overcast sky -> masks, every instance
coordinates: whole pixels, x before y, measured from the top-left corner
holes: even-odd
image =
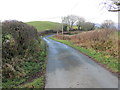
[[[83,17],[88,21],[90,21],[96,23],[101,23],[105,20],[108,19],[113,20],[116,24],[118,21],[118,13],[114,12],[108,12],[105,7],[104,9],[102,4],[99,4],[104,1],[106,0],[0,0],[0,12],[1,10],[0,16],[0,20],[13,20],[13,19],[26,22],[31,21],[50,21],[59,22],[61,21],[61,17],[73,14],[73,15],[77,15]]]

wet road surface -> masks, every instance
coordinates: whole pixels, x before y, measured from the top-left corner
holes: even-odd
[[[55,40],[48,39],[48,37],[47,37],[42,38],[46,41],[49,47],[48,48],[48,58],[46,74],[46,83],[45,88],[118,88],[118,78],[102,67],[93,61],[88,57],[84,55],[76,50],[66,45],[59,42],[53,41]]]

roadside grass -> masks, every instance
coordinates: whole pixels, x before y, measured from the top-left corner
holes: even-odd
[[[61,40],[54,37],[50,37],[50,39],[63,43],[73,48],[74,48],[87,55],[94,59],[96,61],[104,65],[105,65],[105,67],[113,72],[117,73],[118,71],[118,58],[116,58],[101,52],[98,52],[91,48],[91,49],[84,48],[76,45],[71,42],[72,41],[65,40]]]
[[[47,21],[31,21],[33,22],[28,22],[26,23],[32,25],[39,31],[43,31],[52,29],[57,28],[55,27],[61,24],[59,23]]]
[[[45,74],[44,72],[46,68],[46,55],[47,55],[45,42],[43,41],[42,40],[40,44],[41,48],[41,51],[39,53],[39,59],[36,61],[31,61],[33,60],[24,62],[21,64],[20,63],[20,67],[24,70],[24,73],[19,73],[23,75],[23,74],[26,76],[22,77],[17,77],[10,79],[11,78],[7,79],[7,78],[2,81],[5,83],[2,83],[2,88],[30,88],[31,84],[34,88],[44,88],[45,81],[45,77],[44,73]],[[37,74],[41,74],[37,76],[34,75]]]
[[[44,76],[42,76],[38,78],[33,80],[33,81],[22,86],[19,88],[41,88],[42,87],[43,89],[44,85],[44,82],[43,84],[44,78]]]

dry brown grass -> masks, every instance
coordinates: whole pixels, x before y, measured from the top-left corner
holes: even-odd
[[[109,54],[111,56],[118,57],[118,42],[120,42],[118,39],[118,34],[116,33],[119,33],[115,30],[109,29],[110,30],[106,29],[101,29],[99,30],[95,30],[91,31],[81,32],[80,34],[74,35],[65,35],[62,37],[61,35],[55,36],[59,39],[70,40],[70,41],[79,46],[87,48],[91,48],[99,52],[103,52]]]

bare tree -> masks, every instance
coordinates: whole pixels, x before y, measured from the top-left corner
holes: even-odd
[[[113,12],[119,12],[120,10],[120,1],[118,0],[108,0],[102,3],[105,5],[108,10],[108,11]]]
[[[78,20],[78,16],[72,15],[68,15],[67,17],[63,17],[62,20],[63,20],[63,24],[65,24],[69,27],[68,31],[71,30],[72,30],[73,26],[77,21]]]
[[[101,28],[105,28],[110,29],[115,27],[114,24],[115,23],[111,20],[106,20],[102,23]]]
[[[57,36],[58,34],[62,29],[62,25],[60,24],[58,24],[54,26],[53,29],[55,31],[57,31]]]

